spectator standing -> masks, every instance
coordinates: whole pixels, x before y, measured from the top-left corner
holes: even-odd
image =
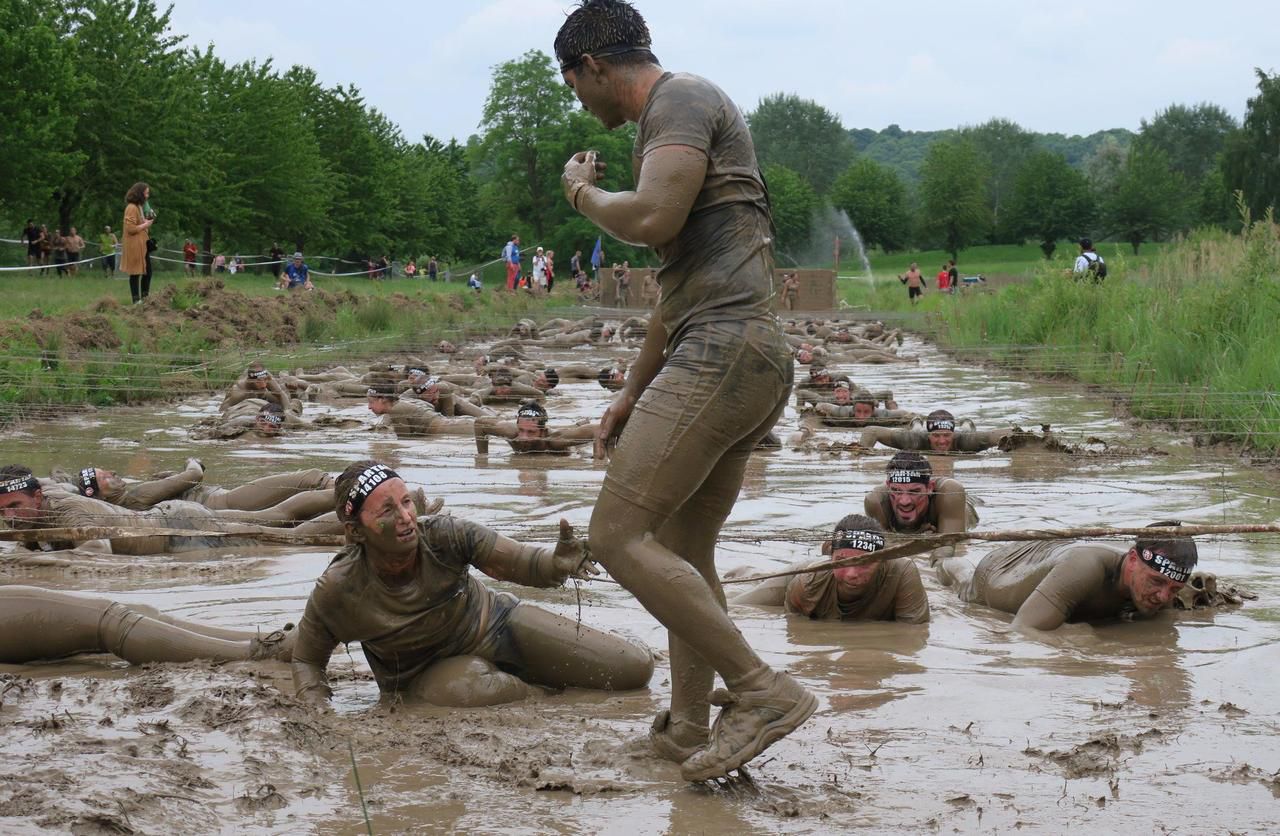
[[[512,291],[516,289],[517,282],[520,277],[520,252],[519,245],[520,241],[518,235],[512,235],[502,252],[502,258],[506,267],[507,290]]]
[[[154,222],[154,217],[144,217],[144,205],[148,203],[150,195],[149,186],[144,182],[137,182],[127,191],[123,225],[125,237],[120,269],[129,276],[131,297],[134,304],[139,303],[149,295],[151,275],[150,261],[147,243],[150,239],[149,230]]]
[[[42,267],[40,275],[47,274],[47,268],[50,263],[53,250],[53,240],[46,224],[41,224],[40,229],[39,243],[40,249],[40,258],[39,262]]]
[[[279,282],[282,272],[284,266],[283,261],[285,254],[283,250],[279,247],[278,242],[273,242],[272,248],[270,249],[268,254],[271,265],[271,270],[274,278]]]
[[[28,219],[22,234],[22,240],[27,244],[27,266],[37,266],[40,262],[40,253],[41,233],[39,228],[37,228],[32,219]]]
[[[434,282],[438,281],[439,264],[436,257],[434,255],[430,257],[427,266],[427,274],[429,281]]]
[[[1080,239],[1081,254],[1077,258],[1074,265],[1073,273],[1076,279],[1087,278],[1097,283],[1106,278],[1107,272],[1105,262],[1095,249],[1092,241],[1088,237]]]
[[[108,224],[100,236],[99,244],[102,254],[102,267],[104,272],[108,274],[108,278],[113,278],[116,266],[116,250],[119,244],[117,237]]]
[[[947,263],[943,263],[936,277],[938,290],[942,293],[951,293],[950,276]]]
[[[782,299],[783,307],[789,311],[793,311],[798,300],[799,282],[796,274],[793,272],[784,274],[782,285]]]
[[[197,247],[192,240],[188,238],[185,241],[183,248],[184,269],[187,276],[192,277],[196,276],[196,262],[198,251]]]
[[[576,280],[582,269],[581,258],[582,255],[581,250],[575,250],[575,254],[571,257],[569,267],[571,276]]]
[[[543,248],[537,246],[532,262],[531,274],[532,278],[531,287],[536,291],[543,292],[547,290],[546,269],[546,261]]]
[[[416,260],[411,257],[404,267],[404,274],[406,277],[412,279],[417,277],[417,271]]]
[[[380,277],[383,279],[388,279],[392,277],[392,263],[389,254],[384,253],[379,262],[379,267]]]
[[[56,275],[61,276],[66,274],[66,248],[65,239],[60,228],[55,227],[52,237],[52,248],[53,262],[55,266]]]
[[[948,280],[949,287],[958,291],[960,288],[960,275],[954,259],[948,261]]]
[[[233,256],[227,264],[227,271],[230,275],[234,275],[239,271],[238,257]]]
[[[218,254],[214,256],[212,263],[214,271],[217,273],[225,272],[226,268],[226,260],[225,256],[221,254]]]
[[[78,233],[76,227],[71,226],[69,235],[64,238],[64,242],[69,273],[75,276],[78,272],[79,262],[84,249],[84,240]]]
[[[553,290],[555,274],[554,269],[554,262],[555,254],[553,250],[547,250],[545,254],[545,267],[547,284],[546,285],[547,292],[549,293]]]

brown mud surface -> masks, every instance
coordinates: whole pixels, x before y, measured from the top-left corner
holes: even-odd
[[[602,582],[561,590],[528,590],[497,584],[556,612],[639,639],[659,651],[658,670],[646,691],[545,693],[513,705],[462,711],[382,702],[358,646],[338,649],[329,668],[335,691],[332,711],[317,711],[294,701],[288,666],[279,662],[130,666],[103,655],[0,669],[0,833],[363,833],[353,756],[374,832],[663,833],[1000,832],[1063,833],[1274,832],[1280,794],[1276,649],[1280,633],[1280,581],[1271,538],[1226,538],[1201,545],[1202,568],[1258,595],[1239,607],[1164,613],[1149,621],[1063,628],[1041,642],[1009,632],[1006,616],[961,603],[922,569],[934,616],[930,625],[844,624],[791,619],[766,608],[735,607],[732,614],[769,663],[787,667],[821,697],[815,718],[749,766],[749,779],[692,787],[639,741],[670,695],[664,631],[622,589]],[[934,359],[917,367],[851,367],[860,384],[894,389],[904,407],[923,412],[944,405],[981,426],[1050,424],[1064,444],[1097,448],[1093,437],[1127,453],[1114,458],[1029,449],[935,460],[935,470],[954,473],[980,502],[983,529],[1141,523],[1172,516],[1194,523],[1275,520],[1280,481],[1231,457],[1195,449],[1188,438],[1117,419],[1109,401],[1054,382],[1022,381]],[[566,457],[515,456],[495,442],[491,455],[477,458],[470,438],[403,439],[332,427],[279,440],[190,441],[186,430],[217,405],[211,395],[175,404],[101,410],[54,423],[25,425],[0,437],[0,461],[23,461],[41,471],[93,462],[134,476],[172,467],[194,454],[206,463],[212,485],[308,466],[336,471],[359,457],[383,458],[459,515],[526,539],[551,542],[559,516],[585,530],[604,470],[582,450]],[[0,544],[0,582],[80,590],[220,626],[271,629],[296,619],[331,552],[273,547],[145,558],[71,553],[20,556]],[[857,431],[822,430],[811,452],[789,449],[755,455],[717,557],[722,572],[763,573],[816,554],[816,542],[882,478],[888,450],[836,457],[817,450],[848,445]],[[608,396],[593,383],[565,385],[547,401],[553,426],[598,416]],[[372,423],[362,403],[341,407],[307,406],[307,412]],[[550,354],[557,362],[591,362],[620,353],[578,349]],[[797,428],[790,408],[777,432],[784,437]],[[909,337],[905,352],[932,351]]]

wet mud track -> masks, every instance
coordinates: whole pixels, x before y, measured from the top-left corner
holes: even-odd
[[[677,766],[653,759],[639,741],[669,694],[664,631],[621,588],[598,582],[580,587],[582,621],[633,636],[661,652],[657,671],[647,692],[545,694],[515,705],[466,711],[382,704],[358,647],[340,648],[329,667],[335,690],[333,712],[318,712],[294,702],[288,665],[271,662],[131,667],[99,655],[29,666],[0,666],[0,831],[7,833],[364,832],[364,819],[351,768],[354,757],[374,831],[713,833],[895,831],[1273,832],[1280,812],[1278,733],[1280,597],[1274,540],[1230,538],[1201,545],[1202,567],[1260,594],[1240,609],[1165,614],[1147,622],[1064,628],[1044,643],[1009,633],[1007,617],[960,603],[924,572],[934,620],[923,626],[808,622],[760,608],[735,608],[737,622],[770,663],[788,667],[822,697],[816,717],[752,764],[749,781],[694,787],[680,781]],[[1170,517],[1205,523],[1275,521],[1280,485],[1270,474],[1194,450],[1185,438],[1118,420],[1107,402],[1060,384],[1022,381],[956,365],[910,339],[903,351],[930,358],[919,366],[849,367],[858,384],[894,390],[902,407],[924,412],[943,405],[980,426],[1053,424],[1068,440],[1099,436],[1138,452],[1150,447],[1168,455],[1078,458],[1021,451],[942,460],[978,499],[983,528],[1143,523]],[[359,431],[329,430],[276,441],[192,442],[185,429],[217,403],[209,397],[177,405],[110,411],[19,429],[0,438],[0,460],[25,462],[40,472],[94,463],[139,476],[199,455],[216,485],[307,466],[338,470],[357,457],[385,458],[456,514],[526,539],[551,542],[560,515],[584,529],[604,471],[583,452],[567,457],[512,456],[503,444],[479,460],[470,439],[409,440]],[[222,626],[273,629],[296,618],[331,552],[264,547],[160,559],[66,554],[72,565],[0,557],[0,581],[86,591]],[[881,479],[888,454],[835,456],[789,450],[754,455],[718,559],[722,571],[774,571],[814,551],[780,531],[828,528]],[[553,424],[598,416],[607,396],[595,383],[565,385],[547,402]],[[572,589],[513,591],[569,617],[578,617],[579,594]],[[595,359],[589,349],[551,353],[560,362]],[[373,422],[362,403],[334,411]],[[824,440],[849,441],[850,431],[826,430]],[[789,408],[779,434],[794,430],[796,415]]]

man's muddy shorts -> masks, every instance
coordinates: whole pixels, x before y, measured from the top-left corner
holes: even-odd
[[[793,361],[775,317],[711,323],[692,326],[669,351],[665,365],[640,398],[612,456],[603,489],[639,507],[666,516],[678,510],[728,453],[733,452],[746,456],[777,421],[789,397],[793,380]],[[735,499],[740,485],[732,486]]]

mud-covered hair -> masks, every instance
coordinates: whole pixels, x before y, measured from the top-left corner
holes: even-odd
[[[384,399],[396,399],[398,395],[396,382],[378,377],[368,389],[368,396]]]
[[[1188,573],[1194,569],[1198,563],[1198,550],[1194,540],[1190,536],[1139,537],[1134,545],[1139,556],[1145,551],[1160,554]],[[1174,520],[1149,523],[1148,528],[1181,526],[1182,522]]]
[[[555,368],[545,368],[543,373],[549,385],[549,388],[556,388],[560,381],[560,377]]]
[[[868,516],[863,514],[849,514],[842,518],[835,526],[835,530],[864,530],[876,532],[883,532],[884,530],[882,526],[879,522]]]
[[[949,421],[954,421],[955,419],[953,414],[946,410],[939,409],[931,412],[926,416],[926,422]]]
[[[919,452],[905,450],[898,452],[891,458],[886,466],[886,472],[903,471],[914,471],[929,475],[932,475],[932,467],[928,459]]]
[[[652,41],[648,26],[639,11],[628,0],[581,0],[580,4],[569,14],[559,30],[554,43],[555,56],[563,72],[575,68],[583,56],[589,54],[598,59],[618,66],[645,63],[659,63],[650,49]]]

